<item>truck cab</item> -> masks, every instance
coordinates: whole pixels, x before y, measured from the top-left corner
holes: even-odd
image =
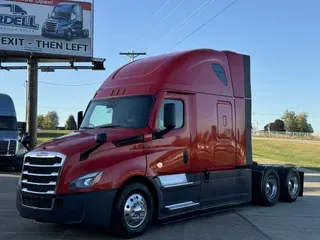
[[[19,141],[20,137],[16,113],[13,101],[9,95],[0,93],[0,167],[14,167],[16,170],[21,171],[23,163],[23,157],[26,152],[25,148]]]
[[[245,203],[257,202],[261,205],[272,206],[281,198],[286,201],[294,201],[303,194],[303,173],[293,168],[273,168],[255,165],[252,158],[251,137],[251,93],[250,60],[249,56],[229,51],[220,51],[209,49],[197,49],[151,57],[129,63],[113,72],[96,92],[86,109],[84,114],[80,111],[78,115],[79,130],[65,136],[52,140],[37,147],[25,156],[23,169],[17,189],[17,209],[22,217],[44,222],[51,222],[67,224],[80,223],[103,227],[109,226],[114,231],[127,237],[132,237],[143,233],[153,221],[167,219],[217,208],[230,207]]]
[[[23,16],[27,15],[27,12],[24,10],[18,5],[14,4],[0,4],[1,13],[3,14],[7,14],[11,15],[11,14],[15,15],[19,15]]]
[[[88,29],[84,29],[83,22],[83,8],[80,4],[64,2],[60,2],[53,7],[52,13],[48,15],[48,17],[42,27],[42,37],[62,38],[69,41],[76,37],[81,37],[86,38],[90,35]]]

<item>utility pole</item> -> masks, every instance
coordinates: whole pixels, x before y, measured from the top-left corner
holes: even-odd
[[[38,60],[35,58],[31,56],[28,60],[28,67],[27,65],[28,74],[27,95],[28,93],[27,104],[28,113],[27,118],[27,130],[29,137],[30,135],[31,141],[30,148],[32,149],[36,146],[37,136],[37,117],[38,95]]]
[[[118,53],[121,55],[125,55],[129,57],[130,57],[132,63],[135,59],[135,58],[141,55],[146,55],[146,53],[144,52],[134,52],[134,50],[130,50],[132,51],[125,53],[126,52],[122,52]]]
[[[29,113],[28,106],[28,80],[26,80],[25,83],[26,92],[25,93],[26,103],[25,101],[26,107],[26,111],[25,122],[27,122],[28,116],[28,111]]]

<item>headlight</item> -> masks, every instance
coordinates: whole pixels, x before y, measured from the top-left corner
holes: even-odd
[[[97,171],[99,172],[94,172],[80,177],[76,179],[71,183],[69,188],[72,189],[76,189],[87,188],[91,187],[97,183],[98,182],[99,182],[102,177],[103,173],[103,171]]]
[[[66,26],[62,26],[61,29],[64,30],[68,29],[70,27]]]
[[[21,156],[25,154],[27,151],[27,149],[20,143],[18,143],[18,145],[16,153],[17,156]]]

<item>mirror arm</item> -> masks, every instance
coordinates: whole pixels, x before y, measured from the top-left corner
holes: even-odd
[[[158,132],[153,132],[153,139],[159,139],[161,138],[168,133],[174,129],[176,127],[172,127],[170,128],[166,128]]]

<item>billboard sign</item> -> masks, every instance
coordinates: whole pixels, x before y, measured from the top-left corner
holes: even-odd
[[[34,53],[43,56],[58,56],[86,57],[91,58],[93,53],[93,41],[92,37],[93,31],[93,12],[92,3],[88,2],[84,2],[67,0],[0,0],[0,52],[11,52]]]

